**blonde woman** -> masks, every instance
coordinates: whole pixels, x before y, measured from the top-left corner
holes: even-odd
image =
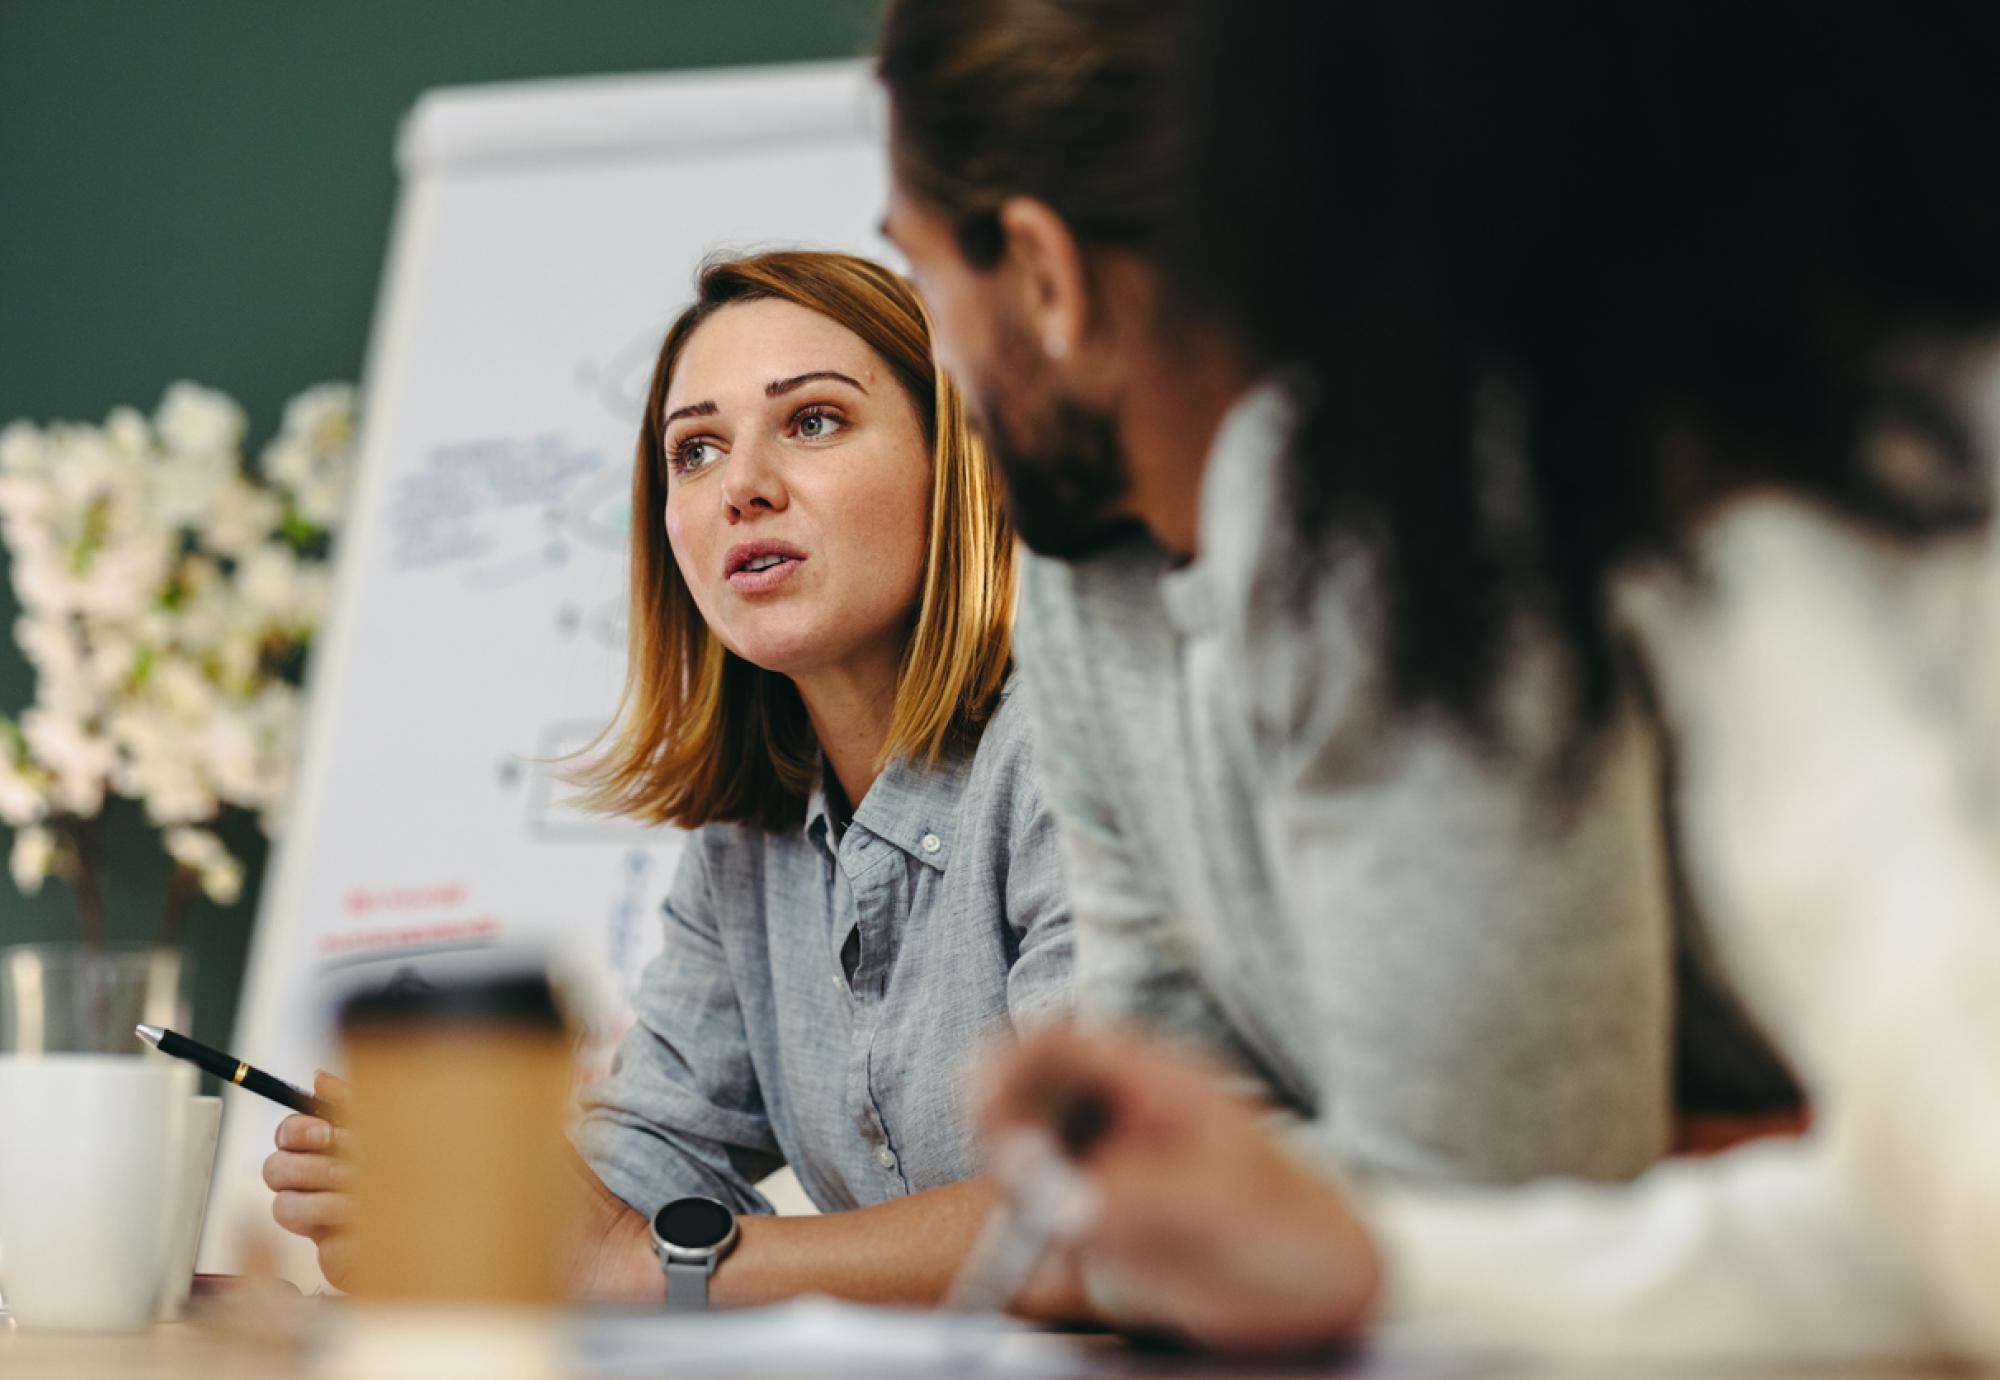
[[[668,330],[652,381],[633,477],[632,637],[624,704],[589,779],[596,808],[691,831],[665,912],[665,948],[642,978],[636,1018],[608,1080],[591,1091],[577,1142],[592,1173],[579,1287],[590,1294],[691,1304],[752,1302],[811,1291],[885,1302],[934,1302],[990,1204],[961,1116],[965,1061],[1001,1030],[1068,1009],[1072,943],[1052,823],[1031,779],[1028,721],[1007,692],[1014,583],[1014,539],[955,390],[931,363],[929,327],[909,285],[885,267],[851,256],[789,251],[711,264],[699,274],[696,300]],[[278,1220],[321,1241],[322,1261],[344,1265],[343,1206],[316,1174],[328,1157],[298,1153],[322,1124],[295,1117],[280,1132]],[[824,1216],[774,1218],[755,1184],[787,1163]]]

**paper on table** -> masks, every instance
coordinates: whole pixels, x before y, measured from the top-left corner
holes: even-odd
[[[860,1306],[823,1298],[807,1298],[775,1306],[696,1315],[600,1316],[577,1322],[569,1353],[582,1374],[611,1380],[624,1376],[674,1374],[726,1375],[735,1373],[841,1375],[915,1374],[973,1376],[1076,1376],[1101,1370],[1085,1349],[1059,1336],[1036,1332],[1002,1318]]]

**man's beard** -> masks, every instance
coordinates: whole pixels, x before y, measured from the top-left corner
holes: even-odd
[[[1117,510],[1129,492],[1129,469],[1113,415],[1058,397],[1030,421],[1009,404],[1008,389],[993,387],[987,378],[972,392],[976,419],[1006,493],[1010,514],[1021,540],[1036,554],[1077,562],[1100,553],[1144,530],[1139,521]],[[1001,369],[1017,381],[1040,372],[1038,359],[1030,350],[1007,350]]]

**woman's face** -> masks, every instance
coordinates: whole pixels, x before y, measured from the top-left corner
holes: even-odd
[[[788,302],[763,300],[724,306],[687,340],[670,383],[663,413],[668,476],[664,524],[679,570],[707,624],[730,650],[755,666],[797,678],[832,671],[894,674],[912,624],[927,545],[933,456],[915,407],[891,370],[857,335],[826,317]]]

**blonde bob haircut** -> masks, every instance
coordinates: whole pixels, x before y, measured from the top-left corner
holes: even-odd
[[[911,285],[883,265],[845,254],[789,250],[707,263],[697,273],[695,299],[668,329],[652,375],[633,473],[628,667],[618,713],[597,745],[602,751],[578,773],[585,808],[688,829],[723,820],[774,830],[798,826],[819,770],[819,751],[798,693],[788,678],[756,667],[727,650],[704,622],[674,560],[663,524],[668,479],[662,417],[674,371],[691,337],[709,318],[733,304],[771,299],[789,302],[825,316],[859,336],[890,369],[915,407],[934,454],[928,542],[912,635],[903,651],[884,762],[899,756],[927,764],[976,742],[1009,673],[1016,574],[1013,534],[999,492],[955,386],[932,363],[929,321]]]

